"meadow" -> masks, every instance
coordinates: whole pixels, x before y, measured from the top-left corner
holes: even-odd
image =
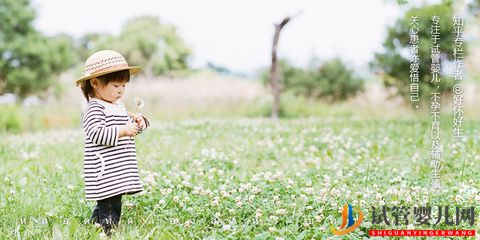
[[[371,224],[370,207],[384,205],[444,205],[474,206],[477,212],[480,198],[478,190],[479,136],[475,123],[469,123],[465,129],[469,139],[462,144],[451,142],[445,133],[441,192],[430,191],[429,140],[429,123],[418,119],[380,120],[350,117],[310,118],[274,121],[270,119],[205,120],[187,120],[174,123],[155,122],[151,128],[136,138],[141,176],[147,190],[144,194],[124,197],[121,225],[111,239],[321,239],[333,237],[329,225],[340,226],[342,206],[347,202],[363,210],[366,216],[360,228],[343,237],[353,239],[363,238],[367,229],[386,227]],[[1,239],[91,239],[102,238],[101,229],[86,223],[95,204],[85,201],[82,178],[83,134],[81,130],[74,129],[4,136],[0,141],[2,195],[0,193]],[[414,229],[419,227],[409,224],[398,229]],[[471,228],[466,222],[457,227]],[[452,229],[443,224],[442,229]],[[474,228],[479,229],[477,221]]]
[[[141,175],[146,191],[142,194],[124,197],[121,223],[111,239],[366,239],[369,229],[480,229],[480,222],[475,220],[473,226],[466,221],[449,227],[442,219],[439,225],[426,227],[413,224],[413,216],[409,216],[409,224],[389,225],[372,222],[372,207],[391,206],[427,206],[473,207],[478,213],[480,196],[478,187],[480,155],[477,113],[470,108],[464,126],[465,140],[458,142],[453,141],[451,115],[446,111],[441,118],[442,171],[441,176],[442,190],[433,192],[430,187],[430,134],[431,122],[427,116],[415,113],[386,100],[378,101],[371,92],[365,97],[334,105],[318,102],[312,102],[286,95],[284,118],[278,120],[262,117],[268,113],[269,102],[254,88],[242,81],[235,88],[253,89],[250,95],[232,93],[220,95],[210,93],[195,100],[199,90],[191,92],[192,98],[183,104],[177,99],[185,99],[185,91],[174,92],[168,85],[174,83],[162,83],[162,94],[148,94],[132,85],[132,95],[126,97],[127,101],[137,94],[147,96],[144,114],[152,117],[152,127],[136,137],[137,153]],[[100,228],[87,223],[95,203],[85,201],[83,179],[83,132],[79,125],[81,111],[77,108],[59,107],[69,105],[65,103],[56,108],[52,105],[33,107],[7,106],[4,111],[18,118],[17,132],[2,132],[0,145],[0,239],[100,239],[105,238]],[[342,209],[346,202],[362,210],[365,216],[359,228],[344,236],[334,237],[330,227],[340,228]],[[72,98],[63,98],[65,102],[78,100],[78,93]],[[438,217],[438,209],[431,213]],[[174,110],[173,106],[184,106]],[[166,103],[159,96],[170,101]]]

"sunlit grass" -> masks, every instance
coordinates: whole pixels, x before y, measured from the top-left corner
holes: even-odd
[[[138,164],[147,192],[142,195],[124,197],[121,225],[112,239],[127,239],[256,238],[260,239],[291,238],[318,239],[331,237],[330,224],[339,227],[341,207],[347,202],[362,209],[366,216],[360,228],[345,237],[353,239],[363,238],[366,230],[372,228],[369,208],[383,204],[412,206],[416,204],[475,206],[480,198],[478,190],[478,172],[476,168],[480,162],[478,122],[468,122],[465,126],[466,140],[464,152],[451,138],[448,117],[444,116],[442,123],[443,166],[442,177],[443,191],[435,194],[429,190],[430,179],[429,136],[430,122],[412,117],[390,120],[356,117],[339,117],[281,120],[277,121],[267,119],[205,120],[154,122],[152,128],[137,137]],[[0,193],[0,238],[45,239],[57,238],[74,239],[94,239],[101,236],[99,228],[84,223],[90,216],[94,203],[85,201],[82,176],[83,152],[83,132],[78,129],[3,136],[0,141],[0,181],[3,187]],[[472,229],[464,223],[461,227]],[[404,230],[408,226],[397,226]],[[443,229],[452,227],[441,225]],[[387,228],[381,225],[376,228]]]

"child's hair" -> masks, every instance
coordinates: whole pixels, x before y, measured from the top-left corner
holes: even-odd
[[[110,82],[124,81],[128,82],[130,79],[130,74],[129,70],[124,70],[120,71],[114,72],[97,77],[99,80],[102,86],[106,85]],[[94,97],[94,89],[90,81],[92,80],[87,80],[82,83],[81,88],[82,92],[84,96],[87,100],[88,103],[89,99]]]

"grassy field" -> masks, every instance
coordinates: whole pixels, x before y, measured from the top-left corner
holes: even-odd
[[[143,195],[124,197],[121,224],[111,239],[324,239],[333,237],[329,225],[339,228],[341,221],[341,209],[347,202],[359,208],[366,214],[360,227],[342,238],[356,239],[364,238],[368,229],[420,229],[425,227],[410,225],[397,226],[371,225],[371,207],[402,205],[409,207],[431,205],[474,206],[477,213],[480,197],[478,168],[480,161],[478,122],[467,122],[465,128],[466,140],[461,145],[452,141],[448,118],[443,116],[441,139],[443,148],[441,180],[444,188],[438,193],[430,191],[429,122],[414,118],[384,119],[342,116],[319,118],[304,118],[276,121],[263,118],[226,120],[189,120],[166,122],[154,122],[150,129],[137,137],[137,151],[141,176],[147,190]],[[90,215],[95,203],[85,201],[82,176],[83,152],[83,132],[79,129],[2,135],[0,141],[0,239],[102,239],[101,229],[84,223]],[[450,229],[455,228],[480,229],[479,221],[473,225],[447,226],[443,223],[433,228]]]

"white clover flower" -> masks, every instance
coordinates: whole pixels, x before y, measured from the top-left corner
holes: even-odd
[[[219,203],[219,197],[214,197],[214,198],[212,202],[212,206],[217,206]]]
[[[270,227],[268,229],[270,232],[274,232],[278,230],[274,227]]]
[[[255,194],[257,194],[261,192],[261,189],[259,187],[255,186],[252,188],[252,192]]]
[[[225,225],[221,228],[225,231],[227,231],[231,230],[231,226],[228,224]]]
[[[60,164],[56,163],[58,164],[55,164],[55,168],[58,170],[63,170],[63,168]]]
[[[178,196],[174,196],[173,199],[174,202],[178,202],[179,201],[179,197]]]
[[[286,214],[286,210],[284,209],[278,209],[276,212],[277,215],[285,215]]]
[[[191,187],[192,185],[189,181],[185,180],[184,181],[183,180],[181,184],[186,187]]]
[[[303,194],[302,194],[301,193],[300,198],[305,201],[309,198],[305,195]],[[336,191],[336,195],[340,194],[339,193],[339,191],[335,189]],[[333,192],[333,189],[332,190]]]
[[[154,185],[156,185],[156,181],[154,175],[149,173],[144,179],[144,182],[148,185],[156,186]]]
[[[227,198],[231,196],[230,193],[224,190],[221,190],[221,194],[223,198],[224,197]]]
[[[255,217],[258,218],[262,216],[262,210],[260,209],[256,209],[256,212]]]
[[[161,194],[165,196],[165,195],[169,194],[168,193],[167,189],[161,188],[163,189],[160,189]]]
[[[201,152],[202,156],[207,157],[209,157],[209,150],[205,148],[201,150]]]
[[[291,178],[287,178],[287,181],[286,181],[288,185],[293,185],[294,183],[294,182]]]

